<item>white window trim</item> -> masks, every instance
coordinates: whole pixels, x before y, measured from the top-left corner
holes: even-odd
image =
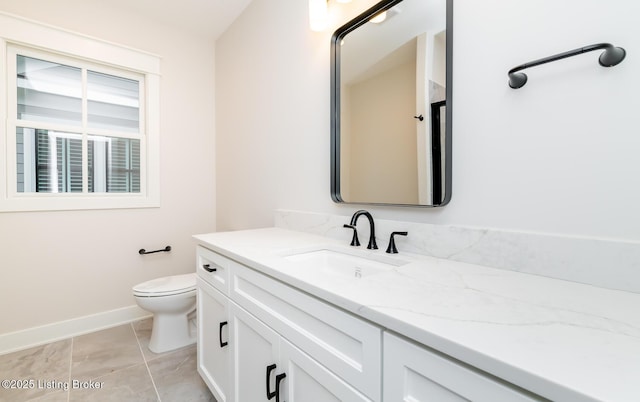
[[[5,13],[0,13],[0,64],[3,68],[0,76],[0,105],[0,160],[5,160],[0,165],[0,212],[11,211],[83,210],[89,209],[143,208],[160,207],[159,115],[160,107],[160,57],[149,53],[133,49]],[[140,106],[147,109],[144,124],[146,129],[140,146],[146,145],[146,160],[142,161],[141,171],[145,173],[145,177],[141,175],[141,193],[87,193],[79,194],[15,193],[16,179],[15,138],[11,146],[9,135],[15,137],[15,132],[8,132],[9,118],[7,113],[11,106],[7,78],[7,45],[15,45],[38,49],[101,65],[131,71],[144,76],[144,105]]]

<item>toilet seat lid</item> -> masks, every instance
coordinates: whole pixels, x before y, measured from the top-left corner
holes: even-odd
[[[178,275],[163,277],[144,282],[133,287],[134,294],[139,295],[166,295],[183,293],[196,288],[196,273],[189,273],[191,274]]]

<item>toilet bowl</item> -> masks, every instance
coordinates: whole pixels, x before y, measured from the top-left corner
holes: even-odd
[[[196,308],[196,273],[163,277],[144,282],[133,287],[133,294],[138,305],[142,308],[153,313],[153,324],[149,348],[153,353],[160,353],[172,350],[195,343],[196,339],[196,331],[191,328],[189,316]]]

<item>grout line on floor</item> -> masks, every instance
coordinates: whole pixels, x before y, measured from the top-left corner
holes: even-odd
[[[99,379],[119,372],[125,370],[129,369],[138,365],[140,364],[138,363],[131,363],[133,364],[115,369],[107,373],[105,373],[97,377],[90,377],[90,380],[94,380],[94,381]],[[139,350],[141,352],[143,361],[146,366],[146,360],[144,354],[141,349],[140,347],[140,343],[135,330],[133,327],[133,323],[122,324],[124,325],[129,325],[133,331],[133,333],[136,339],[136,343],[138,344]],[[95,332],[97,333],[103,331],[101,330],[97,331]],[[111,328],[106,328],[107,330]]]
[[[134,333],[140,352],[142,355],[144,363],[150,378],[158,399],[158,402],[162,401],[161,400],[158,390],[147,362],[140,340],[136,331],[135,330],[133,323],[130,323],[131,327]]]
[[[143,352],[142,354],[141,344],[132,323],[124,324],[125,325],[129,325],[134,334],[136,341],[144,363],[148,373],[151,379],[155,391],[158,398],[158,402],[160,402],[159,394],[156,386],[148,366],[145,357]],[[97,377],[89,378],[92,380],[98,382],[103,379],[121,371],[126,370],[139,365],[139,363],[135,363],[128,366],[122,367],[113,371],[104,374]],[[71,369],[73,361],[73,337],[72,340],[72,349],[70,367],[69,380],[69,384],[71,384]],[[70,387],[67,402],[70,402],[71,385]]]
[[[71,386],[71,375],[72,371],[73,357],[74,341],[75,337],[71,337],[70,343],[71,342],[70,348],[69,359],[69,370],[68,381],[67,383],[69,388],[67,391],[67,402],[70,402]]]

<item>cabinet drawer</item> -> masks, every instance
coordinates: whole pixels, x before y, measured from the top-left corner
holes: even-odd
[[[274,329],[282,336],[374,401],[380,401],[381,351],[381,329],[315,298],[260,273],[232,261],[230,281],[230,297],[237,303]]]
[[[228,296],[229,292],[229,268],[232,261],[201,246],[198,246],[196,262],[197,264],[196,271],[199,277],[200,277],[219,291]]]
[[[507,401],[511,402],[538,401],[545,400],[524,392],[515,387],[497,380],[490,376],[423,347],[417,345],[385,331],[384,338],[383,400],[387,402],[408,401],[437,401],[458,402],[471,401],[484,402]]]

